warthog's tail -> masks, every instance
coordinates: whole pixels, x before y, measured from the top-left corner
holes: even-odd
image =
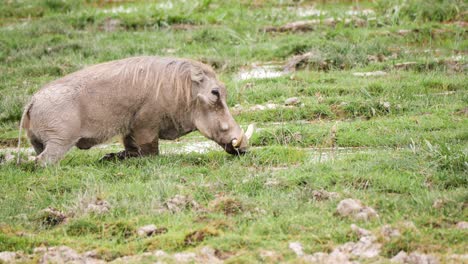
[[[30,109],[31,108],[33,103],[31,102],[27,104],[23,112],[20,123],[19,128],[18,140],[17,151],[17,164],[20,164],[20,155],[21,141],[22,129],[23,127],[28,128],[29,128],[29,118],[28,114]]]

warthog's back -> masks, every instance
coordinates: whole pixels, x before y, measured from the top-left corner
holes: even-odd
[[[149,57],[134,57],[100,64],[88,67],[52,82],[42,88],[34,97],[35,105],[34,110],[38,113],[37,117],[52,116],[63,113],[63,111],[77,111],[79,115],[80,126],[86,136],[101,134],[100,137],[107,138],[109,134],[122,133],[128,130],[134,115],[143,108],[150,106],[152,112],[164,114],[176,111],[182,104],[187,104],[190,96],[189,86],[186,82],[191,81],[183,76],[190,73],[190,64],[195,62],[187,60],[169,58]],[[54,104],[50,105],[52,97]]]

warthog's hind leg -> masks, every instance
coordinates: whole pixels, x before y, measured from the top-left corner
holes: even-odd
[[[32,133],[30,132],[28,132],[28,136],[30,140],[30,142],[34,149],[36,153],[36,155],[40,155],[44,150],[44,146],[43,142]]]
[[[74,142],[61,144],[62,143],[51,142],[47,142],[45,148],[39,156],[37,157],[36,162],[38,162],[41,166],[45,166],[49,165],[54,164],[61,160],[66,153],[73,147],[75,143]]]

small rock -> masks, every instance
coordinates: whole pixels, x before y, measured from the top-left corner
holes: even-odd
[[[353,17],[349,22],[346,20],[345,19],[345,24],[354,24],[355,27],[365,27],[367,24],[367,20],[361,18],[355,17]]]
[[[340,202],[337,207],[337,213],[342,216],[349,216],[357,220],[360,220],[367,221],[373,218],[378,218],[378,214],[377,213],[373,208],[365,206],[362,205],[361,201],[352,199],[345,199],[341,201]]]
[[[278,186],[280,183],[281,182],[277,179],[267,179],[266,183],[265,181],[265,186],[271,187]]]
[[[315,95],[316,98],[318,103],[322,103],[324,101],[324,97],[322,96],[320,92],[316,92]]]
[[[88,251],[84,253],[83,252],[83,256],[86,258],[92,258],[99,259],[101,256],[98,251],[94,250],[90,250],[92,251]]]
[[[453,255],[449,255],[446,259],[447,262],[446,263],[452,264],[465,263],[463,264],[468,263],[468,254],[462,254],[464,255],[456,254],[451,254]]]
[[[154,224],[150,224],[152,225],[148,225],[141,227],[137,230],[137,234],[142,237],[150,236],[156,232],[157,228]]]
[[[223,263],[223,261],[219,259],[216,255],[216,251],[212,248],[207,246],[204,246],[200,251],[197,257],[197,263],[214,263],[212,264],[219,263]]]
[[[254,213],[256,213],[260,215],[266,215],[267,213],[267,211],[265,209],[257,207],[256,206],[253,210]]]
[[[106,32],[113,32],[119,30],[121,26],[121,20],[113,18],[107,18],[103,23],[101,29]]]
[[[378,218],[378,214],[377,213],[373,208],[369,207],[363,207],[360,212],[354,215],[353,218],[357,220],[367,221],[372,219],[374,218]]]
[[[294,72],[300,68],[304,68],[310,65],[320,70],[328,70],[329,66],[326,61],[323,57],[321,52],[314,50],[315,51],[310,51],[306,53],[298,55],[296,55],[289,59],[287,63],[283,68],[283,72]],[[294,75],[290,76],[293,77]]]
[[[302,244],[298,242],[290,242],[289,244],[289,248],[299,257],[303,256],[304,254]]]
[[[232,216],[240,213],[244,211],[244,207],[242,203],[242,202],[237,199],[230,197],[222,196],[218,196],[218,197],[209,203],[209,208],[213,211],[218,212],[222,212],[226,215],[228,216]]]
[[[194,200],[192,199],[188,196],[181,195],[177,195],[165,202],[166,207],[173,213],[182,211],[183,210],[192,208],[193,209],[197,210],[197,211],[202,209],[200,205]]]
[[[162,250],[158,250],[154,252],[153,251],[153,255],[158,258],[162,258],[167,257],[170,255],[166,253],[166,252]]]
[[[373,234],[370,231],[365,229],[361,228],[354,224],[353,225],[352,223],[351,228],[360,238],[366,236],[370,236]]]
[[[112,263],[142,263],[143,261],[143,255],[132,255],[128,256],[125,256],[117,258],[112,261]]]
[[[398,63],[394,65],[394,68],[399,69],[408,69],[418,64],[416,63],[418,62],[404,62],[402,63]]]
[[[45,209],[44,209],[39,212],[39,216],[38,218],[41,222],[43,225],[50,226],[54,226],[64,222],[67,218],[65,214],[62,212],[54,208],[50,207],[49,207]]]
[[[300,101],[297,97],[296,97],[292,97],[285,100],[285,105],[296,105],[301,102]]]
[[[252,107],[249,109],[254,111],[258,110],[265,110],[266,108],[265,106],[261,105],[256,105]]]
[[[436,199],[433,204],[432,207],[436,209],[439,209],[443,207],[447,204],[447,201],[444,199]]]
[[[274,109],[278,108],[278,105],[277,104],[267,103],[266,106],[267,109]]]
[[[382,225],[380,232],[382,236],[386,241],[390,241],[393,238],[400,237],[401,235],[401,234],[398,229],[393,228],[389,225],[384,225],[383,227]]]
[[[15,252],[3,251],[5,252],[0,252],[0,262],[3,263],[11,263],[15,261],[17,256],[17,253]]]
[[[246,83],[244,87],[244,89],[250,89],[254,87],[254,84],[250,82],[248,83]]]
[[[99,214],[97,215],[104,214],[105,214],[109,212],[111,207],[109,202],[105,201],[107,200],[98,199],[92,203],[88,204],[85,210],[85,212],[90,213]]]
[[[401,29],[397,31],[398,34],[402,36],[408,35],[409,34],[413,32],[413,30],[403,29]]]
[[[380,104],[381,104],[383,108],[388,109],[386,110],[390,109],[391,105],[390,103],[385,101],[386,102],[380,102]]]
[[[153,224],[149,225],[148,225],[141,227],[137,230],[137,234],[141,237],[146,237],[155,235],[165,233],[167,232],[167,228],[158,228]]]
[[[409,221],[404,221],[400,223],[401,226],[407,229],[416,230],[417,230],[417,228],[415,224],[413,223],[415,222]]]
[[[353,214],[358,213],[363,207],[362,203],[358,200],[350,199],[345,199],[341,201],[340,202],[337,207],[337,212],[342,216],[347,216]]]
[[[456,225],[457,230],[458,229],[463,229],[461,230],[465,229],[468,229],[468,222],[464,221],[460,221],[462,222],[458,222]]]
[[[173,255],[174,260],[177,262],[184,263],[193,262],[196,258],[196,254],[191,252],[185,252],[181,253],[177,253]]]
[[[15,156],[10,153],[3,153],[5,154],[0,153],[0,164],[5,163],[11,162],[11,161],[15,160]]]
[[[362,236],[358,242],[349,242],[342,245],[338,247],[334,250],[345,254],[351,254],[356,257],[361,258],[373,258],[379,256],[381,249],[382,245],[380,243],[376,243],[376,238],[372,235],[368,236]]]
[[[408,256],[406,252],[404,251],[400,251],[399,253],[392,258],[391,258],[390,262],[391,260],[391,262],[404,263],[406,259]]]
[[[308,31],[313,30],[316,26],[320,24],[320,20],[318,19],[312,19],[314,20],[295,21],[278,27],[272,26],[265,27],[263,30],[266,32],[287,32],[292,31],[290,32]]]
[[[464,21],[454,21],[453,24],[459,27],[465,28],[468,27],[468,22]]]
[[[165,53],[169,54],[173,54],[177,52],[177,49],[168,48],[166,49],[161,50]]]
[[[313,190],[312,193],[313,199],[317,201],[321,201],[325,200],[334,199],[339,197],[338,193],[334,192],[330,192],[323,190]]]
[[[331,18],[327,18],[323,20],[323,24],[324,24],[328,26],[335,26],[340,20],[330,17]]]
[[[454,114],[462,116],[468,117],[468,107],[466,107],[464,108],[459,110],[454,113]]]
[[[372,55],[368,55],[367,58],[368,61],[371,62],[379,62],[379,60],[378,56]]]
[[[46,252],[47,251],[47,247],[43,246],[39,246],[41,247],[37,247],[33,249],[33,253],[36,254],[42,254]]]
[[[387,75],[387,73],[383,71],[376,71],[372,72],[359,72],[351,73],[355,76],[362,77],[379,76],[383,76]]]
[[[369,55],[367,56],[367,60],[370,62],[381,62],[386,61],[390,58],[393,58],[391,57],[386,57],[386,56],[382,54],[377,54],[379,55]]]
[[[328,262],[325,263],[336,263],[349,264],[354,263],[356,262],[351,262],[349,261],[349,257],[348,255],[341,252],[332,252],[328,257]]]
[[[85,263],[85,258],[79,254],[74,250],[66,246],[59,246],[55,247],[44,248],[42,248],[38,252],[44,253],[43,254],[39,262],[42,263]]]
[[[262,260],[262,261],[266,261],[269,263],[277,263],[283,260],[283,259],[282,255],[274,251],[266,250],[261,250],[259,255]]]
[[[329,254],[321,252],[318,252],[311,255],[307,255],[301,258],[307,263],[311,263],[328,264],[333,264],[337,263],[344,264],[352,264],[356,263],[354,262],[349,261],[349,257],[348,255],[338,251],[333,251],[333,252]]]
[[[409,255],[405,252],[404,251],[400,251],[396,256],[391,259],[391,262],[403,263],[408,264],[436,264],[440,262],[433,256],[424,254],[417,252],[413,252]]]

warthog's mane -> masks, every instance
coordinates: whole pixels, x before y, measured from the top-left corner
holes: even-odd
[[[191,60],[166,57],[168,58],[149,56],[144,57],[136,57],[122,60],[123,63],[120,68],[120,82],[127,82],[130,80],[133,87],[139,86],[145,91],[151,91],[152,94],[158,97],[161,91],[163,85],[171,85],[170,98],[174,98],[176,102],[189,107],[192,101],[192,85],[193,81],[197,82],[201,82],[204,76],[216,77],[214,71],[207,65]]]
[[[92,66],[80,72],[86,73],[86,78],[91,79],[96,76],[104,76],[116,88],[116,92],[125,90],[138,88],[143,94],[145,98],[147,95],[159,97],[160,93],[163,88],[172,90],[166,91],[165,97],[173,99],[175,103],[179,106],[189,107],[192,102],[192,83],[196,82],[200,83],[205,76],[215,78],[217,77],[211,67],[202,63],[192,60],[167,57],[144,56],[118,60]]]

